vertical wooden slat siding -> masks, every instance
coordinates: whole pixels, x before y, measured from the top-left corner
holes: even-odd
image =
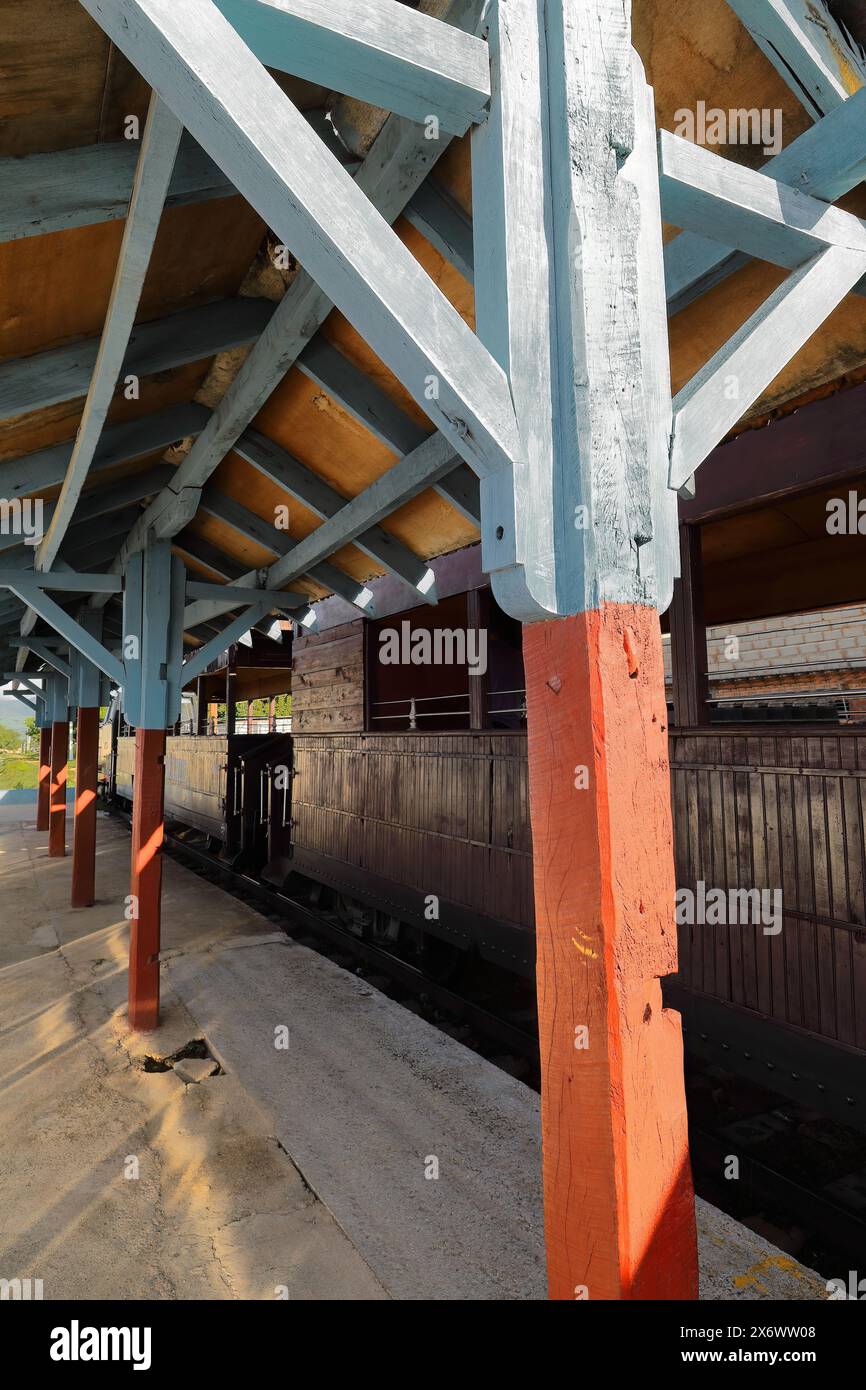
[[[846,728],[807,732],[765,727],[751,734],[711,728],[670,731],[670,746],[677,885],[682,887],[782,889],[782,932],[766,937],[760,925],[681,925],[678,981],[690,988],[840,1042],[866,1049],[866,731]],[[500,920],[533,929],[532,850],[528,810],[526,743],[523,733],[303,734],[294,736],[293,839],[299,850],[330,858]],[[169,738],[166,759],[166,806],[172,814],[219,818],[225,793],[226,739]],[[117,750],[118,793],[130,798],[135,740],[121,738]]]
[[[330,736],[301,734],[294,737],[293,840],[298,850],[344,860],[352,866],[506,921],[532,926],[532,874],[526,774],[526,742],[521,734],[344,734]]]
[[[761,925],[681,926],[679,981],[686,986],[850,1045],[866,1046],[866,848],[862,813],[866,798],[866,731],[852,727],[821,730],[730,732],[722,730],[671,730],[670,744],[678,886],[694,889],[701,879],[709,888],[782,890],[782,932],[766,936]],[[715,969],[708,972],[715,944]]]

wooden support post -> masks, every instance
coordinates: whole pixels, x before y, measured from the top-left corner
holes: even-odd
[[[69,730],[68,720],[56,720],[52,722],[51,733],[49,831],[48,852],[50,857],[64,857],[66,852],[65,839]]]
[[[228,664],[226,668],[226,736],[230,737],[235,734],[236,722],[236,701],[234,692],[235,686],[234,678],[235,672],[232,667],[232,655],[231,650],[228,655]]]
[[[600,610],[524,628],[530,794],[535,883],[539,1022],[543,1071],[542,1119],[545,1214],[550,1296],[555,1299],[691,1299],[697,1296],[694,1204],[689,1161],[679,1018],[662,1006],[660,978],[676,969],[675,891],[662,653],[658,616],[648,605],[605,603]]]
[[[181,708],[181,676],[186,572],[167,542],[155,542],[129,558],[124,568],[124,629],[127,645],[137,648],[136,656],[127,659],[124,697],[127,719],[136,726],[136,747],[131,858],[128,1017],[131,1030],[150,1031],[159,1025],[159,961],[161,926],[161,860],[164,826],[164,765],[167,727],[175,725]]]
[[[628,0],[500,0],[488,10],[493,84],[490,120],[472,136],[476,311],[479,333],[506,368],[525,449],[509,472],[481,479],[483,564],[500,605],[524,623],[529,774],[537,933],[545,1216],[550,1296],[556,1299],[680,1299],[697,1294],[697,1258],[679,1018],[663,1008],[660,979],[676,968],[675,895],[660,612],[668,607],[676,565],[676,501],[668,486],[671,407],[653,99],[632,44]]]
[[[681,578],[675,582],[670,615],[671,659],[674,708],[674,724],[678,727],[693,727],[709,724],[709,708],[708,649],[705,617],[700,526],[681,524],[680,532]]]
[[[161,924],[161,879],[164,808],[164,759],[166,743],[165,730],[138,728],[136,732],[135,783],[133,807],[131,874],[131,923],[129,969],[129,1026],[135,1031],[151,1031],[159,1025],[159,959]]]
[[[77,714],[77,748],[74,814],[71,907],[78,908],[93,906],[95,894],[95,864],[99,724],[99,708],[79,706]]]
[[[206,688],[206,681],[200,676],[196,682],[196,716],[195,733],[200,736],[208,733],[208,705],[204,695]]]
[[[470,672],[467,677],[469,690],[469,726],[471,731],[479,731],[485,728],[487,721],[488,687],[488,675],[486,669],[483,674],[474,675]],[[481,596],[478,589],[471,589],[467,595],[467,627],[479,633],[482,625]]]
[[[51,726],[44,723],[40,730],[40,742],[37,803],[37,832],[48,831],[49,825],[50,790],[51,768]]]
[[[276,697],[272,696],[269,701],[268,710],[268,730],[270,734],[276,732]]]

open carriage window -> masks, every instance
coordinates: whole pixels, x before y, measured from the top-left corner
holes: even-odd
[[[487,590],[476,590],[441,600],[434,608],[414,609],[369,623],[367,630],[368,729],[373,732],[410,732],[523,728],[525,697],[519,625],[501,612]]]

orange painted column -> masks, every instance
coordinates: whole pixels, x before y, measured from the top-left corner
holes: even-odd
[[[51,739],[49,825],[48,853],[50,857],[64,857],[66,852],[65,840],[69,725],[67,721],[54,721],[51,727]]]
[[[74,908],[90,907],[94,903],[98,758],[99,710],[93,707],[79,707],[77,717],[77,742],[76,785],[74,809],[73,852],[71,904]]]
[[[51,772],[51,727],[45,726],[40,729],[40,741],[37,804],[37,831],[48,831],[49,825],[50,790]]]
[[[528,748],[538,954],[537,975],[542,1073],[542,1125],[546,1239],[551,1299],[694,1299],[697,1295],[697,1262],[693,1188],[689,1163],[680,1018],[662,1006],[660,978],[676,969],[675,888],[663,665],[658,615],[652,608],[607,603],[600,611],[524,627],[528,722]]]
[[[157,1027],[159,1020],[159,962],[161,914],[161,861],[164,825],[164,762],[166,743],[165,730],[139,728],[136,732],[135,774],[133,804],[131,880],[131,919],[128,1011],[130,1028],[147,1032]]]

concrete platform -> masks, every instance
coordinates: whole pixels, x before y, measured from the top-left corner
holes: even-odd
[[[68,908],[70,860],[49,860],[24,806],[0,809],[0,1278],[42,1278],[45,1298],[539,1299],[545,1296],[538,1101],[531,1091],[354,976],[276,931],[267,920],[170,860],[165,864],[163,982],[165,1024],[156,1034],[133,1039],[124,1022],[129,836],[119,824],[100,815],[96,907],[76,913]],[[703,1297],[719,1299],[825,1298],[825,1281],[706,1204],[699,1204]],[[213,1064],[153,1070],[195,1039],[206,1039]]]

